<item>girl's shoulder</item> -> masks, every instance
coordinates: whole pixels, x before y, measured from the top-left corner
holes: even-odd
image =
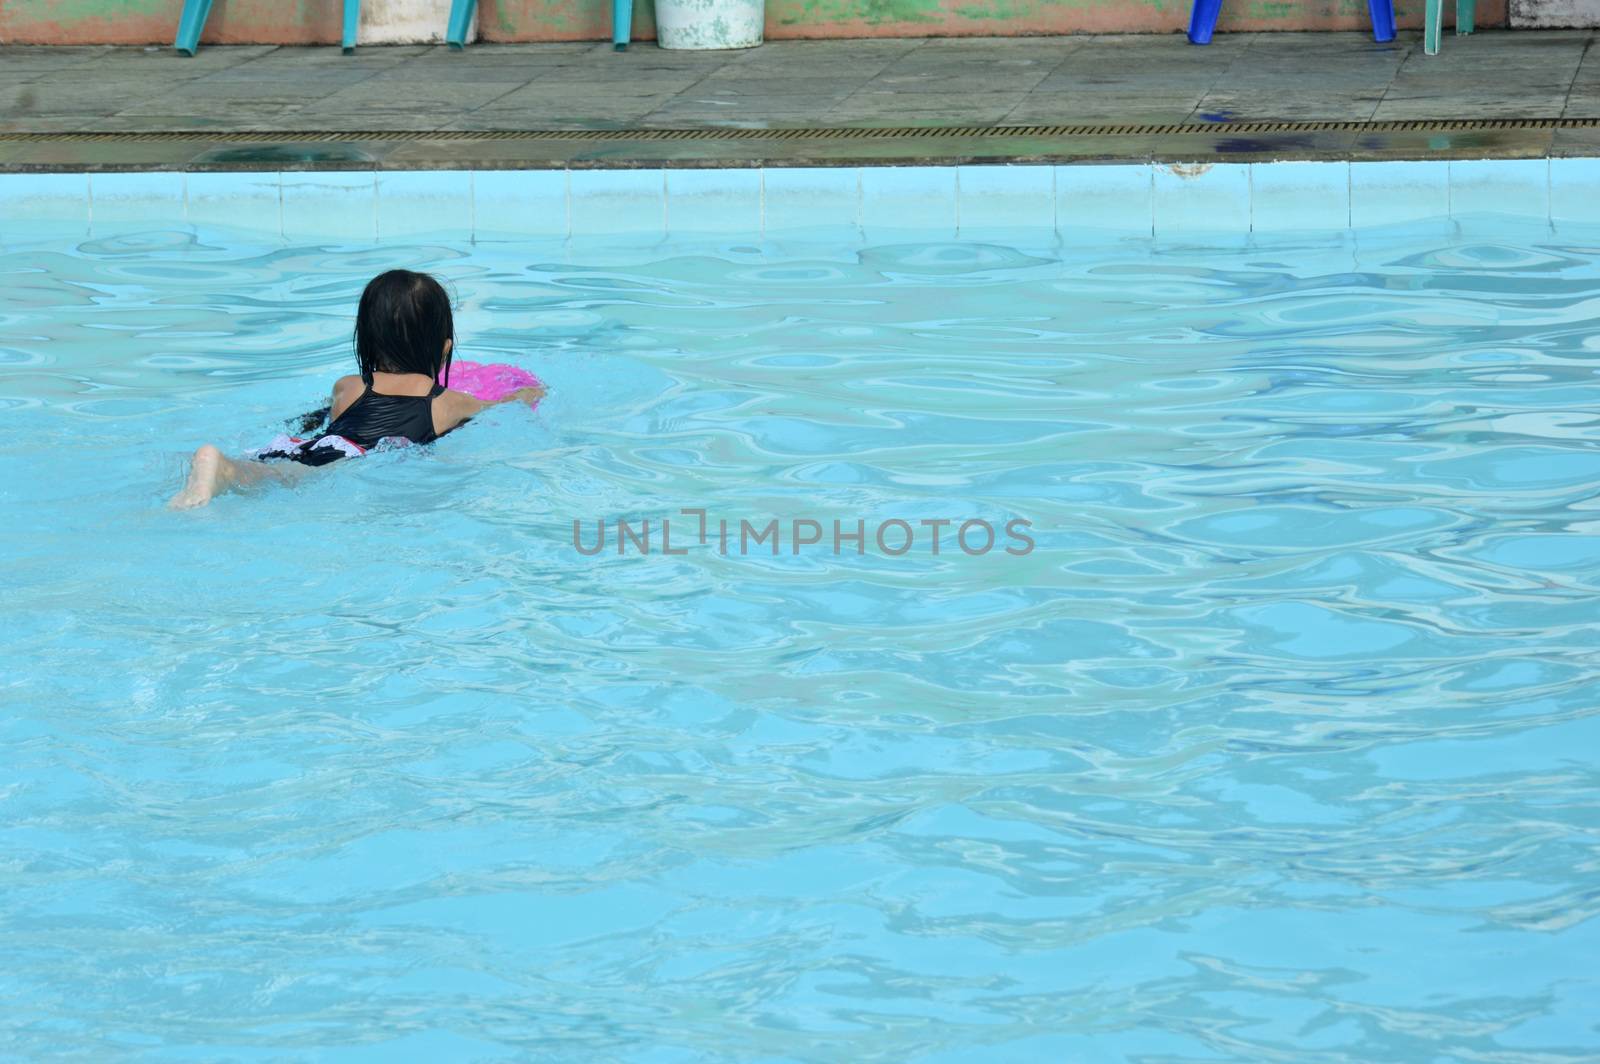
[[[359,375],[349,375],[338,378],[333,385],[330,418],[337,418],[360,397],[365,389],[365,383]]]

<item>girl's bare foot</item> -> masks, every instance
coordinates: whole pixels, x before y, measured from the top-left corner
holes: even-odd
[[[227,468],[231,465],[216,446],[207,444],[199,448],[193,456],[189,477],[185,487],[168,502],[168,509],[189,509],[206,505],[225,485]]]

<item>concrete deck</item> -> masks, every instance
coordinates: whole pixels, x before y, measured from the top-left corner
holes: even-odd
[[[334,48],[210,47],[187,59],[167,49],[0,47],[0,169],[453,167],[815,164],[905,161],[1469,157],[1593,154],[1600,145],[1600,129],[1560,128],[1557,120],[1600,120],[1600,59],[1591,53],[1594,33],[1511,31],[1445,38],[1442,54],[1425,57],[1416,33],[1379,45],[1366,34],[1238,34],[1195,48],[1179,36],[788,41],[739,52],[669,52],[644,43],[618,54],[605,44],[477,45],[459,52],[440,47],[364,48],[351,57]],[[806,130],[809,134],[685,140],[587,139],[591,130]],[[1537,120],[1510,130],[1369,129],[1367,124],[1462,119]],[[827,130],[893,128],[921,131],[910,136],[829,137]],[[571,138],[484,139],[495,132],[567,131]],[[1240,133],[1239,124],[1256,121],[1291,123],[1284,129]],[[1050,133],[1015,128],[1060,125],[1092,128]],[[63,134],[114,134],[126,138],[60,139]],[[252,144],[247,134],[271,133],[278,144]],[[1321,122],[1352,123],[1334,131],[1310,127]]]

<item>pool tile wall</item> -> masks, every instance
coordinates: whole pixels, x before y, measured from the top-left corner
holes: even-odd
[[[624,234],[643,237],[665,237],[667,221],[666,180],[664,171],[658,169],[580,171],[571,175],[569,186],[570,235],[583,236]]]
[[[1420,219],[1450,216],[1449,164],[1441,165],[1422,162],[1384,161],[1352,168],[1350,177],[1351,227],[1360,228],[1403,223]]]
[[[957,228],[1006,228],[1048,225],[1054,229],[1056,217],[1056,197],[1055,182],[1057,166],[996,166],[971,165],[957,167]]]
[[[377,217],[378,175],[373,172],[349,172],[323,171],[286,173],[281,176],[282,236],[296,243],[323,241],[342,243],[377,240]]]
[[[857,168],[809,168],[770,168],[762,171],[764,228],[768,231],[780,231],[814,227],[824,229],[858,230],[861,223],[861,171]]]
[[[890,230],[955,231],[959,228],[958,209],[958,166],[919,166],[906,168],[888,167],[867,167],[860,170],[862,228],[868,231]],[[1044,224],[1042,218],[1035,224]]]
[[[1505,211],[1510,204],[1515,210],[1549,215],[1550,164],[1548,160],[1529,159],[1525,160],[1460,160],[1449,163],[1449,191],[1451,216],[1456,217]]]
[[[1250,230],[1250,165],[1189,165],[1179,164],[1153,167],[1153,231],[1164,233],[1221,232],[1244,232]]]
[[[1056,166],[1056,217],[1058,230],[1076,228],[1134,233],[1153,231],[1153,167],[1149,165],[1115,164],[1102,166]]]
[[[211,172],[0,174],[0,242],[27,238],[34,232],[104,236],[151,228],[229,226],[295,242],[358,243],[442,238],[499,241],[614,235],[659,239],[671,234],[775,235],[793,231],[828,229],[877,236],[903,231],[963,233],[1000,229],[1155,236],[1260,231],[1339,231],[1402,223],[1499,215],[1577,223],[1600,222],[1600,160],[1574,158],[1432,162],[1310,162],[1170,165],[1159,164],[644,170]]]
[[[1350,165],[1345,162],[1286,162],[1265,166],[1252,167],[1250,173],[1250,228],[1254,231],[1276,231],[1346,229],[1350,224]]]
[[[191,173],[184,176],[184,219],[190,224],[198,226],[233,226],[271,233],[282,234],[282,178],[278,173]]]
[[[1600,222],[1600,159],[1588,158],[1561,158],[1549,160],[1549,194],[1550,214],[1553,221],[1580,222]]]
[[[570,201],[571,176],[567,170],[505,171],[474,172],[468,176],[472,199],[473,231],[475,239],[486,241],[524,240],[567,236],[571,232]]]
[[[66,234],[88,235],[91,215],[90,183],[88,174],[44,174],[28,173],[0,175],[0,241],[6,240],[14,228],[23,220]]]
[[[716,233],[760,233],[763,227],[762,212],[763,187],[761,171],[755,169],[735,170],[666,170],[664,192],[668,231]]]
[[[474,231],[474,205],[472,173],[463,171],[443,172],[385,171],[377,174],[376,202],[378,239],[383,241],[447,236]]]
[[[185,183],[172,181],[169,175],[161,173],[117,172],[97,174],[90,182],[92,201],[92,231],[97,235],[110,235],[147,229],[149,218],[185,218]]]

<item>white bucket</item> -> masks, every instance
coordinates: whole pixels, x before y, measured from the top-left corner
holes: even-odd
[[[666,49],[699,50],[745,48],[759,45],[763,42],[764,20],[764,0],[656,0],[655,11],[659,47]]]
[[[380,44],[439,44],[444,42],[452,0],[367,0],[361,4],[358,38],[359,45]],[[468,44],[478,39],[477,20],[473,19],[467,38]]]

